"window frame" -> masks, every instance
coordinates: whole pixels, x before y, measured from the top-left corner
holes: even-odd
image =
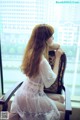
[[[1,94],[4,94],[4,90],[3,83],[3,71],[2,64],[2,60],[1,47],[1,37],[0,39],[0,67],[1,65],[0,69],[1,79]]]

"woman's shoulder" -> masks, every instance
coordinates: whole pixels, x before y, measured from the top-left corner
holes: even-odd
[[[46,59],[44,55],[43,54],[41,59],[40,64],[43,63]]]
[[[40,64],[40,66],[44,66],[48,64],[49,64],[48,60],[46,59],[44,55],[43,54]]]

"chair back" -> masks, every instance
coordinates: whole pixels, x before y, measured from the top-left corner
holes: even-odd
[[[44,92],[49,93],[61,94],[62,92],[62,88],[64,83],[63,79],[66,66],[66,55],[67,54],[63,53],[60,58],[59,64],[58,73],[57,77],[54,83],[48,88],[44,88]],[[56,51],[52,50],[50,51],[49,52],[49,65],[50,63],[52,70],[54,68],[55,58],[55,52]]]

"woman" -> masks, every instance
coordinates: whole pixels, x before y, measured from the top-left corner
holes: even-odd
[[[54,82],[58,73],[59,60],[62,53],[61,49],[56,50],[56,58],[55,63],[53,71],[47,60],[44,56],[46,49],[48,46],[52,46],[53,42],[53,38],[52,36],[54,32],[54,30],[52,27],[52,26],[45,24],[41,24],[35,26],[32,32],[30,39],[26,48],[23,60],[21,67],[21,69],[24,73],[26,75],[26,79],[16,94],[13,102],[11,106],[11,109],[9,119],[12,120],[59,120],[60,118],[60,114],[59,109],[64,110],[64,107],[60,105],[62,104],[57,103],[53,100],[52,96],[49,96],[44,93],[44,86],[47,88],[51,86]]]

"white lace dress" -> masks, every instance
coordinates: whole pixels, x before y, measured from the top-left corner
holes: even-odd
[[[46,89],[47,88],[51,86],[54,82],[56,77],[55,73],[52,71],[51,67],[46,59],[43,57],[42,61],[41,59],[39,70],[40,69],[39,75],[34,79],[32,78],[28,78],[27,76],[27,80],[23,82],[22,86],[19,88],[16,94],[13,103],[12,101],[11,109],[11,113],[19,114],[20,118],[20,120],[59,120],[60,118],[60,114],[53,100],[52,100],[45,94],[43,90],[45,85]]]

